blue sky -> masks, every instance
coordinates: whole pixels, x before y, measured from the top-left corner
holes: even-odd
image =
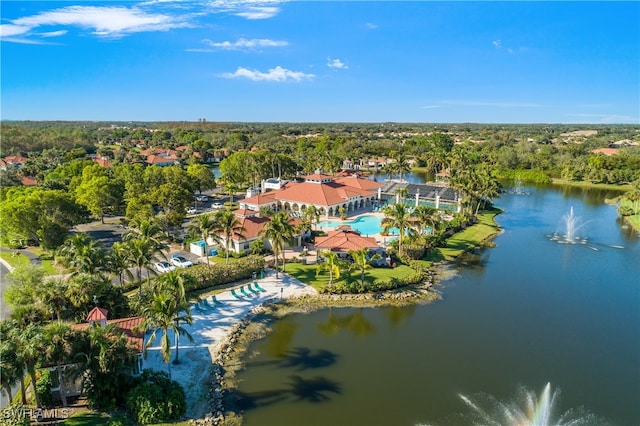
[[[640,123],[640,2],[409,2],[233,0],[109,2],[2,1],[1,14],[1,117],[12,120],[82,120],[157,121],[179,120],[291,122],[568,123]]]

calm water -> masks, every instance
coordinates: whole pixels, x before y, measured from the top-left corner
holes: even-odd
[[[334,309],[292,316],[275,323],[273,334],[251,346],[240,388],[247,425],[369,425],[464,424],[464,414],[470,410],[459,396],[489,395],[501,401],[511,401],[519,385],[540,392],[548,381],[562,392],[558,411],[582,407],[614,425],[640,425],[640,240],[618,221],[614,206],[602,204],[606,192],[528,187],[529,195],[503,195],[498,204],[506,211],[497,218],[505,232],[496,239],[497,246],[467,257],[458,275],[439,286],[444,299],[432,305],[401,308],[361,309]],[[585,245],[558,244],[547,237],[562,230],[561,218],[572,207],[583,223],[580,234],[588,239]]]
[[[348,225],[352,227],[352,229],[359,231],[362,236],[367,236],[380,233],[382,231],[381,222],[382,216],[364,215],[353,220],[337,221],[320,221],[317,225],[319,229],[328,230],[332,230],[341,225]],[[397,229],[393,228],[389,233],[397,233]]]

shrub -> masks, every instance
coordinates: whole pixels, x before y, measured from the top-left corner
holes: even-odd
[[[38,395],[40,403],[44,407],[50,407],[52,403],[52,395],[51,390],[52,386],[51,371],[48,369],[44,369],[40,371],[40,375],[36,382],[36,391]]]
[[[127,396],[126,403],[127,407],[136,421],[141,424],[147,424],[175,420],[183,416],[186,411],[186,397],[183,389],[181,385],[175,381],[169,379],[168,374],[164,372],[145,369],[142,375],[137,379],[137,383]]]
[[[195,284],[184,289],[187,291],[191,291],[216,286],[222,285],[244,279],[251,278],[254,272],[258,273],[265,265],[264,258],[260,256],[250,255],[241,258],[234,262],[227,264],[197,265],[187,269],[181,270],[181,273],[188,274],[195,278]]]

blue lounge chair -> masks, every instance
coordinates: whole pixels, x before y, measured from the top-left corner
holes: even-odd
[[[237,299],[241,299],[242,297],[236,293],[234,289],[231,289],[231,292],[232,296],[236,298]]]
[[[212,298],[212,302],[215,306],[217,304],[221,304],[224,302],[219,301],[216,297],[216,295],[213,295]]]
[[[250,282],[247,286],[249,291],[252,293],[256,294],[260,291],[251,286],[251,284]],[[254,284],[255,286],[255,282],[254,280]]]
[[[205,310],[202,309],[198,303],[197,301],[195,304],[194,302],[194,306],[193,304],[195,310],[200,313],[205,313]]]
[[[257,282],[258,281],[254,282],[254,286],[258,291],[265,292],[267,291],[258,284]]]
[[[204,307],[204,308],[208,309],[212,309],[213,307],[208,302],[206,298],[204,299],[202,299],[201,302]]]
[[[245,289],[244,286],[241,286],[240,291],[244,296],[250,296],[250,292],[249,294]]]

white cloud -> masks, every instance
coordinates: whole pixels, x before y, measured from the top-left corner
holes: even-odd
[[[327,66],[331,68],[344,69],[350,68],[339,59],[333,59],[329,58],[327,59],[328,61]]]
[[[278,14],[280,10],[279,4],[283,2],[282,0],[213,0],[206,3],[211,9],[215,9],[221,12],[225,12],[251,20],[262,19],[268,19]]]
[[[378,27],[378,25],[374,23],[367,22],[366,24],[365,22],[365,27],[369,29],[377,29]]]
[[[60,31],[45,32],[37,34],[38,35],[41,37],[57,37],[62,36],[68,33],[68,31],[66,30],[58,30]]]
[[[218,42],[214,42],[208,39],[203,40],[203,44],[204,43],[212,47],[229,50],[249,49],[261,47],[278,47],[287,46],[288,42],[279,40],[263,39],[249,39],[241,38],[234,42],[228,41]]]
[[[498,49],[500,49],[502,47],[502,43],[501,40],[497,39],[499,40],[495,40],[491,43]]]
[[[542,105],[537,103],[515,102],[502,102],[484,101],[462,100],[445,100],[440,102],[448,105],[465,106],[470,106],[491,107],[510,108],[514,107],[537,108],[542,107]]]
[[[307,74],[302,72],[289,70],[280,66],[271,69],[267,72],[262,72],[258,70],[252,70],[244,67],[240,67],[233,73],[225,73],[220,75],[223,77],[233,79],[245,78],[254,81],[262,81],[283,82],[291,80],[298,81],[313,79],[316,76],[312,74]]]
[[[583,119],[589,119],[588,122],[608,124],[613,123],[639,123],[638,117],[634,117],[627,115],[616,114],[578,113],[574,114],[565,114],[568,116],[575,117],[579,117]]]
[[[30,31],[41,26],[75,26],[85,29],[93,30],[94,34],[101,36],[120,37],[127,34],[146,31],[164,31],[175,28],[190,26],[184,19],[163,14],[151,14],[134,7],[130,8],[118,6],[70,6],[12,20],[8,32],[20,31],[22,35],[29,35]],[[39,34],[49,34],[55,36],[63,35],[62,30]]]
[[[0,37],[4,39],[4,38],[9,37],[14,37],[20,35],[25,35],[30,31],[31,27],[22,25],[6,24],[0,24]]]
[[[427,105],[425,106],[421,106],[420,109],[430,109],[439,108],[442,106],[438,105]]]

